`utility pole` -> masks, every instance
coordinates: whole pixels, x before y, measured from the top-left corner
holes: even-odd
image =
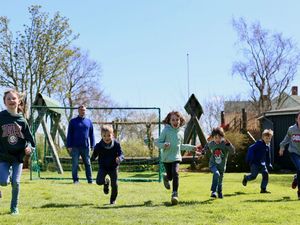
[[[190,95],[190,91],[189,76],[189,53],[187,53],[187,84],[188,98],[188,100]]]

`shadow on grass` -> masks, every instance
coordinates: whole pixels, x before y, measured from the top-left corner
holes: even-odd
[[[159,175],[156,173],[157,174],[153,173],[146,174],[140,173],[142,174],[137,174],[129,176],[130,177],[139,177],[144,178],[147,177],[145,178],[151,177],[155,177]]]
[[[179,201],[179,204],[178,205],[182,206],[197,205],[201,205],[210,204],[215,200],[217,199],[212,198],[210,199],[208,199],[204,201]],[[172,206],[170,207],[175,206],[170,203],[172,202],[164,202],[164,205],[168,207],[169,207]]]
[[[99,206],[93,208],[97,209],[110,209],[115,208],[113,209],[122,208],[127,208],[144,207],[152,207],[161,206],[157,204],[153,204],[153,203],[150,199],[149,201],[145,201],[143,204],[139,204],[125,205],[116,205],[118,204],[113,205],[109,204],[105,204],[104,206]]]
[[[60,204],[54,203],[50,203],[45,205],[44,205],[40,207],[33,207],[36,208],[65,208],[70,207],[81,208],[85,206],[89,206],[93,204]]]
[[[288,196],[285,196],[280,199],[273,199],[275,200],[269,199],[260,199],[248,200],[243,201],[245,202],[267,202],[265,203],[272,202],[285,202],[296,201],[300,201],[296,199],[292,199]]]
[[[242,195],[246,195],[246,193],[244,192],[235,192],[232,194],[224,194],[224,197],[229,197]]]

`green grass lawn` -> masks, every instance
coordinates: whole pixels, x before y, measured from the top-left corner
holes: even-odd
[[[119,182],[119,196],[117,200],[117,204],[113,206],[109,205],[109,195],[104,195],[101,187],[95,184],[90,185],[83,181],[78,185],[73,185],[71,180],[37,180],[29,181],[29,172],[24,172],[22,176],[20,203],[19,207],[20,211],[20,216],[10,216],[9,207],[11,196],[11,187],[0,187],[3,196],[0,200],[0,225],[28,224],[32,225],[39,224],[43,225],[50,224],[64,225],[85,224],[185,224],[269,224],[299,224],[300,214],[299,206],[300,202],[297,200],[296,191],[290,188],[290,183],[293,175],[270,175],[269,189],[273,194],[259,194],[261,175],[255,182],[248,182],[247,188],[241,185],[243,174],[233,173],[225,173],[223,191],[224,199],[210,199],[210,188],[212,175],[208,173],[194,173],[180,172],[179,205],[171,206],[170,201],[171,192],[163,187],[163,183],[151,182]]]

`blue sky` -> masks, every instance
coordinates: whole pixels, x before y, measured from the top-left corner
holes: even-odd
[[[97,0],[74,1],[68,0],[33,1],[1,0],[0,15],[8,17],[13,30],[22,30],[22,25],[28,22],[28,6],[35,4],[41,5],[43,10],[52,14],[57,11],[67,18],[74,32],[81,34],[74,44],[89,52],[91,58],[100,63],[102,68],[102,86],[106,94],[121,106],[154,107],[161,107],[163,116],[172,109],[184,111],[183,107],[188,99],[187,52],[189,56],[189,93],[194,93],[201,103],[215,96],[233,97],[238,95],[246,98],[248,91],[247,84],[238,77],[232,77],[231,72],[232,63],[240,58],[234,45],[237,38],[236,34],[231,25],[232,18],[243,17],[249,22],[259,21],[263,28],[277,32],[282,32],[285,37],[291,37],[299,46],[300,38],[299,22],[300,18],[300,2],[295,0],[291,1],[257,0],[248,1],[232,0],[223,1],[181,0]],[[300,86],[300,76],[297,77],[293,84]]]

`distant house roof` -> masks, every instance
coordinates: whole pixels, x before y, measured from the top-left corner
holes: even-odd
[[[256,111],[253,105],[250,101],[225,101],[224,106],[224,112],[226,113],[241,112],[242,109],[244,109],[248,112],[254,112]]]
[[[277,105],[278,97],[275,97],[272,101],[272,109],[274,110],[276,109],[291,108],[295,107],[300,106],[300,96],[296,95],[289,95],[285,93],[283,93],[283,102],[279,106]]]
[[[58,107],[62,107],[59,102],[54,99],[51,98],[43,94],[39,93],[38,93],[36,98],[33,104],[35,106],[46,106],[50,109],[49,110],[57,113],[62,114],[64,113],[63,109],[57,108]]]

